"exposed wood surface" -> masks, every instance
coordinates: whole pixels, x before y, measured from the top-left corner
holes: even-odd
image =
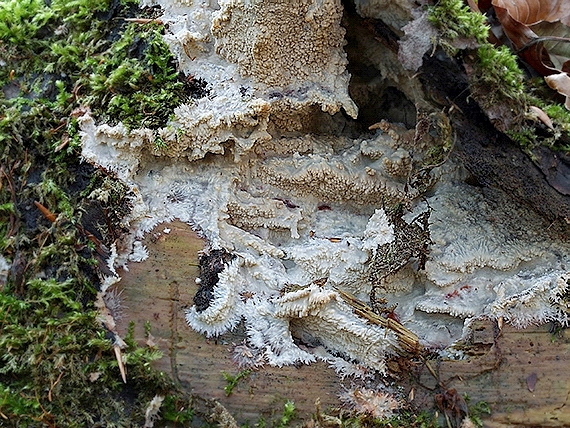
[[[242,330],[210,340],[188,328],[184,319],[184,308],[191,305],[196,289],[195,279],[198,275],[198,253],[205,244],[186,224],[175,222],[161,225],[144,239],[150,255],[144,263],[129,263],[129,271],[121,272],[124,303],[124,318],[119,324],[120,333],[125,334],[129,320],[136,321],[135,337],[144,344],[144,321],[151,321],[151,333],[165,356],[156,363],[157,368],[170,374],[191,392],[206,398],[216,398],[234,415],[238,423],[255,424],[261,415],[268,420],[280,413],[286,400],[294,401],[300,417],[296,422],[310,418],[315,409],[315,398],[320,397],[323,410],[340,405],[338,395],[342,390],[341,382],[332,369],[321,363],[306,366],[278,368],[268,367],[255,371],[239,382],[229,397],[225,396],[223,371],[235,375],[240,371],[232,361],[229,350],[233,343],[240,343],[245,336]],[[467,343],[464,350],[471,357],[461,360],[432,361],[430,364],[439,377],[439,382],[447,388],[455,388],[459,394],[468,394],[472,403],[482,400],[490,405],[493,414],[485,419],[485,427],[537,426],[570,426],[570,340],[565,330],[552,335],[548,325],[518,330],[506,325],[501,329],[492,321],[476,321],[472,339]],[[406,385],[415,389],[414,404],[423,407],[433,406],[438,382],[424,366],[417,378],[419,382]],[[171,233],[162,233],[168,227]]]
[[[338,396],[341,387],[337,374],[324,363],[281,368],[265,367],[255,371],[239,382],[228,398],[224,391],[225,382],[222,371],[235,376],[240,370],[232,361],[230,350],[233,343],[238,344],[246,337],[242,331],[224,335],[217,339],[208,339],[189,328],[184,320],[184,308],[190,306],[197,289],[195,279],[198,275],[198,253],[204,246],[204,241],[197,236],[188,225],[178,222],[158,226],[144,241],[149,251],[149,258],[141,263],[129,263],[128,271],[120,272],[122,278],[118,286],[122,289],[125,309],[123,319],[118,326],[120,334],[125,335],[129,321],[135,321],[135,337],[141,344],[145,342],[144,323],[150,320],[152,337],[165,356],[155,364],[158,369],[170,374],[191,392],[205,398],[217,398],[236,419],[238,423],[257,423],[261,415],[267,422],[281,414],[285,401],[294,401],[299,417],[296,422],[309,419],[315,411],[315,398],[320,397],[322,410],[339,405]],[[165,228],[170,228],[170,234],[163,233]]]
[[[447,388],[455,388],[459,394],[468,394],[472,403],[483,401],[488,403],[492,412],[485,420],[485,427],[511,427],[515,426],[536,427],[557,427],[570,426],[570,341],[566,331],[551,333],[548,325],[520,330],[506,325],[500,330],[494,321],[477,321],[474,326],[473,337],[465,347],[465,352],[472,355],[467,359],[436,361],[430,362],[439,377],[439,381]],[[436,387],[437,381],[424,369],[419,382],[426,386]],[[435,392],[430,392],[423,400],[430,400]]]

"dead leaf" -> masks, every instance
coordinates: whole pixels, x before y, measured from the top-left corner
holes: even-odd
[[[539,42],[533,44],[534,41],[538,40],[538,35],[532,31],[529,27],[521,23],[512,17],[507,9],[499,6],[494,6],[496,14],[503,27],[504,32],[512,43],[515,50],[519,51],[519,56],[532,67],[541,75],[546,75],[554,73],[555,71],[546,51],[543,44]]]
[[[47,219],[52,223],[56,221],[56,215],[43,205],[37,201],[33,201],[36,206],[44,216]]]
[[[534,106],[530,106],[529,109],[541,122],[551,129],[554,129],[553,123],[549,116],[541,109],[538,107]]]
[[[70,138],[68,133],[66,132],[65,132],[62,137],[61,142],[55,149],[54,152],[56,153],[60,151],[65,148],[69,144]]]
[[[563,25],[559,22],[554,23],[546,22],[542,22],[531,27],[534,32],[541,38],[544,39],[543,44],[549,55],[554,67],[559,70],[563,70],[563,64],[570,59],[570,27]]]
[[[70,116],[74,118],[78,118],[83,116],[87,114],[91,114],[91,111],[89,107],[87,106],[83,106],[83,105],[76,108],[71,112]]]
[[[89,378],[90,382],[94,382],[98,380],[100,378],[101,374],[101,372],[93,372],[89,374]]]
[[[543,21],[552,22],[560,21],[566,25],[570,25],[570,2],[567,0],[493,0],[492,5],[507,9],[510,16],[517,21],[523,24],[530,26],[539,23]]]
[[[570,3],[566,0],[493,0],[492,4],[505,33],[512,43],[515,49],[519,52],[519,56],[539,73],[544,76],[557,73],[562,70],[562,65],[570,59],[570,45],[566,41],[570,42]]]
[[[398,41],[399,46],[398,53],[398,59],[405,69],[416,72],[421,66],[423,62],[423,58],[424,54],[433,48],[433,41],[437,36],[437,30],[428,22],[428,11],[418,13],[416,9],[412,9],[414,19],[401,29],[405,34],[403,38]]]
[[[567,73],[563,73],[548,75],[550,76],[545,76],[545,80],[549,87],[555,90],[566,97],[565,106],[570,111],[570,77]]]
[[[526,381],[528,390],[531,392],[534,392],[537,381],[537,374],[534,372],[527,377]]]
[[[150,348],[156,348],[157,346],[155,339],[153,335],[149,333],[146,341],[146,345]]]

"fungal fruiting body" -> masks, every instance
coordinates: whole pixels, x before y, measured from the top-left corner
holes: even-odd
[[[373,133],[357,137],[335,132],[311,133],[321,119],[329,124],[345,119],[330,116],[342,109],[354,117],[358,112],[348,93],[341,0],[280,2],[220,1],[218,9],[203,1],[184,6],[163,1],[163,22],[170,23],[165,36],[185,73],[207,82],[209,95],[177,107],[168,126],[160,130],[133,129],[96,122],[87,110],[77,119],[82,129],[82,157],[116,173],[133,191],[131,260],[145,258],[145,248],[135,241],[158,224],[175,219],[187,222],[204,236],[211,250],[232,254],[208,290],[207,297],[186,312],[189,326],[209,336],[221,335],[243,322],[248,337],[247,348],[239,349],[255,365],[264,362],[277,365],[326,359],[344,372],[357,373],[364,367],[384,371],[384,356],[401,349],[401,340],[394,330],[365,319],[342,296],[350,295],[357,306],[369,303],[371,292],[409,330],[425,345],[445,347],[460,339],[469,320],[482,316],[501,319],[519,326],[551,320],[567,323],[564,295],[569,287],[569,244],[549,235],[544,220],[499,190],[466,185],[462,166],[454,161],[424,168],[432,140],[414,140],[416,134],[382,122]],[[377,400],[363,390],[350,399],[355,402]],[[376,397],[390,407],[390,398]],[[300,338],[306,345],[300,347],[294,338]],[[271,19],[277,11],[284,19]],[[367,2],[357,2],[363,11]]]

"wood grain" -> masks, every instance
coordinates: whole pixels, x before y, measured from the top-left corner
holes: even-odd
[[[160,226],[143,241],[149,250],[149,258],[142,263],[130,263],[127,271],[121,272],[122,279],[119,284],[125,301],[124,318],[119,324],[119,333],[125,334],[129,321],[136,321],[135,338],[144,344],[144,322],[151,321],[151,334],[165,356],[155,364],[157,368],[169,374],[190,392],[207,399],[214,398],[224,405],[240,424],[254,424],[262,417],[269,422],[280,413],[286,400],[294,400],[297,410],[296,424],[310,420],[316,398],[320,398],[323,410],[340,405],[338,397],[343,388],[341,380],[323,362],[307,366],[276,368],[267,366],[255,371],[239,382],[229,397],[224,394],[225,382],[222,371],[234,375],[240,371],[232,361],[229,351],[232,345],[241,343],[245,336],[243,328],[210,340],[190,329],[184,320],[184,309],[193,304],[192,300],[197,288],[195,280],[199,273],[198,254],[206,244],[186,224],[174,222]],[[470,357],[462,360],[434,360],[429,363],[440,379],[435,379],[424,366],[415,369],[415,376],[400,376],[402,384],[406,394],[414,387],[413,405],[423,409],[433,407],[435,394],[442,391],[438,383],[446,388],[455,388],[460,395],[467,394],[473,403],[486,400],[493,413],[485,419],[485,427],[537,426],[552,427],[570,426],[570,340],[565,330],[551,335],[548,325],[518,330],[506,325],[501,329],[492,321],[476,321],[472,337],[465,343],[463,352]],[[171,231],[167,234],[163,232],[166,227]]]
[[[475,321],[473,329],[473,336],[468,340],[463,350],[470,358],[459,360],[442,360],[430,362],[439,377],[439,382],[446,388],[455,388],[460,395],[467,394],[472,404],[482,400],[488,403],[492,412],[485,420],[485,427],[557,427],[570,426],[570,404],[569,400],[570,388],[570,342],[566,330],[554,334],[549,331],[549,325],[531,327],[521,330],[506,325],[500,330],[494,321]],[[442,390],[428,370],[422,369],[415,386],[419,392],[416,396],[419,403],[425,405],[432,400],[435,393]],[[434,388],[429,392],[425,387]]]
[[[341,386],[335,372],[324,363],[279,368],[265,367],[255,371],[239,382],[228,398],[224,391],[225,382],[222,371],[235,375],[240,371],[232,361],[230,351],[232,344],[240,344],[246,336],[243,329],[209,340],[187,327],[184,317],[184,308],[193,305],[192,299],[197,289],[195,278],[199,275],[198,254],[204,247],[204,241],[197,236],[188,225],[178,222],[158,226],[144,241],[149,251],[149,258],[141,263],[129,263],[128,271],[120,272],[122,278],[119,284],[122,289],[125,307],[123,320],[118,325],[119,333],[125,335],[129,321],[135,321],[135,337],[141,344],[145,344],[144,321],[151,321],[151,335],[164,354],[163,358],[156,362],[156,367],[170,375],[190,392],[207,399],[214,398],[220,401],[236,419],[239,424],[248,422],[251,426],[262,417],[269,421],[281,413],[285,402],[291,399],[295,404],[298,416],[296,423],[310,419],[315,410],[315,399],[320,397],[322,410],[339,405],[338,396]],[[163,233],[165,228],[171,229],[168,234]]]

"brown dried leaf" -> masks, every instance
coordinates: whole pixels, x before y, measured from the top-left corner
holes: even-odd
[[[497,6],[506,9],[511,17],[520,23],[530,26],[543,21],[552,22],[560,21],[569,26],[570,12],[570,2],[567,0],[492,0],[493,6]]]
[[[69,135],[66,131],[62,136],[61,143],[55,148],[54,152],[57,153],[63,149],[68,146],[70,139]]]
[[[406,33],[403,38],[398,41],[399,46],[398,53],[398,59],[405,69],[416,72],[421,66],[423,62],[423,57],[426,52],[433,48],[433,41],[437,36],[437,30],[428,22],[428,12],[417,13],[413,9],[414,19],[401,29]]]
[[[33,201],[36,206],[44,216],[47,219],[52,223],[56,221],[56,215],[43,205],[37,201]]]
[[[507,9],[499,6],[494,6],[496,14],[503,27],[504,32],[511,41],[515,49],[520,50],[528,45],[529,47],[521,51],[518,55],[526,62],[542,75],[552,74],[554,72],[550,66],[551,62],[545,49],[542,43],[531,44],[531,42],[537,39],[538,35],[532,31],[529,27],[521,23],[512,17]]]
[[[541,109],[538,107],[534,106],[530,106],[529,108],[532,113],[544,124],[551,129],[555,129],[554,128],[552,121],[548,115]]]
[[[570,47],[559,41],[552,41],[542,42],[540,37],[557,37],[561,40],[567,38],[570,42],[570,3],[566,0],[493,0],[492,4],[505,33],[511,41],[516,49],[521,51],[519,54],[523,60],[535,69],[539,73],[544,76],[559,72],[563,63],[570,59]]]
[[[570,77],[567,73],[563,73],[555,74],[549,76],[545,76],[545,80],[549,87],[550,87],[566,97],[565,106],[570,111]]]
[[[534,392],[537,381],[537,374],[534,372],[533,372],[526,378],[527,386],[527,387],[530,392]]]
[[[531,27],[532,29],[540,38],[549,38],[552,40],[545,40],[543,43],[555,68],[562,71],[563,64],[570,59],[570,27],[564,25],[559,22],[554,23],[546,22],[542,22]],[[562,41],[565,39],[569,40],[566,42]]]

